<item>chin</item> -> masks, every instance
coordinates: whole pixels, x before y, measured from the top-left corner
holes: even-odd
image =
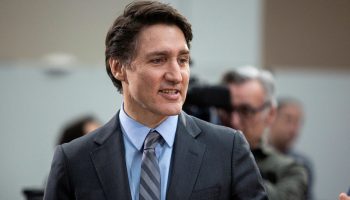
[[[160,107],[159,106],[160,112],[161,113],[164,115],[169,116],[177,115],[180,114],[180,113],[182,109],[182,107],[181,106],[167,105],[168,106],[164,106],[163,109]]]
[[[180,114],[181,110],[181,109],[177,110],[169,110],[165,112],[167,116],[172,116]]]

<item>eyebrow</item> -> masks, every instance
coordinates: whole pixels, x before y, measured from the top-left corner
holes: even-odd
[[[169,53],[170,52],[166,50],[164,51],[154,51],[146,54],[146,57],[161,55],[168,55]],[[189,56],[190,52],[189,50],[181,50],[179,53],[179,55],[185,55],[185,54],[187,55],[188,54]]]

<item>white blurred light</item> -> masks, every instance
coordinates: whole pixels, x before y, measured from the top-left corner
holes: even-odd
[[[44,56],[43,57],[43,62],[48,65],[61,66],[73,65],[74,64],[77,62],[77,58],[74,55],[66,53],[60,52],[53,52],[55,53],[50,53]]]

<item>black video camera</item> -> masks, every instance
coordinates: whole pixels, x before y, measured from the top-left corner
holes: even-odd
[[[200,85],[196,84],[192,85],[190,84],[185,103],[184,102],[183,110],[187,113],[194,116],[206,121],[211,122],[211,113],[210,108],[214,107],[217,108],[221,108],[227,110],[231,110],[231,99],[230,92],[228,88],[224,86],[216,85],[212,86],[208,85]]]

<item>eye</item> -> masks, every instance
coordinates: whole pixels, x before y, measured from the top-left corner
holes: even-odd
[[[247,117],[255,114],[256,112],[252,107],[248,106],[242,106],[238,108],[237,107],[237,112],[238,112]]]
[[[160,64],[166,62],[166,58],[162,57],[158,57],[156,58],[152,58],[150,61],[151,63],[156,64]]]
[[[247,108],[249,107],[243,106],[240,108],[240,112],[244,115],[246,115],[246,116],[251,114],[251,109]]]
[[[183,56],[179,58],[178,61],[180,65],[185,65],[189,64],[189,60],[190,60],[189,56]]]

